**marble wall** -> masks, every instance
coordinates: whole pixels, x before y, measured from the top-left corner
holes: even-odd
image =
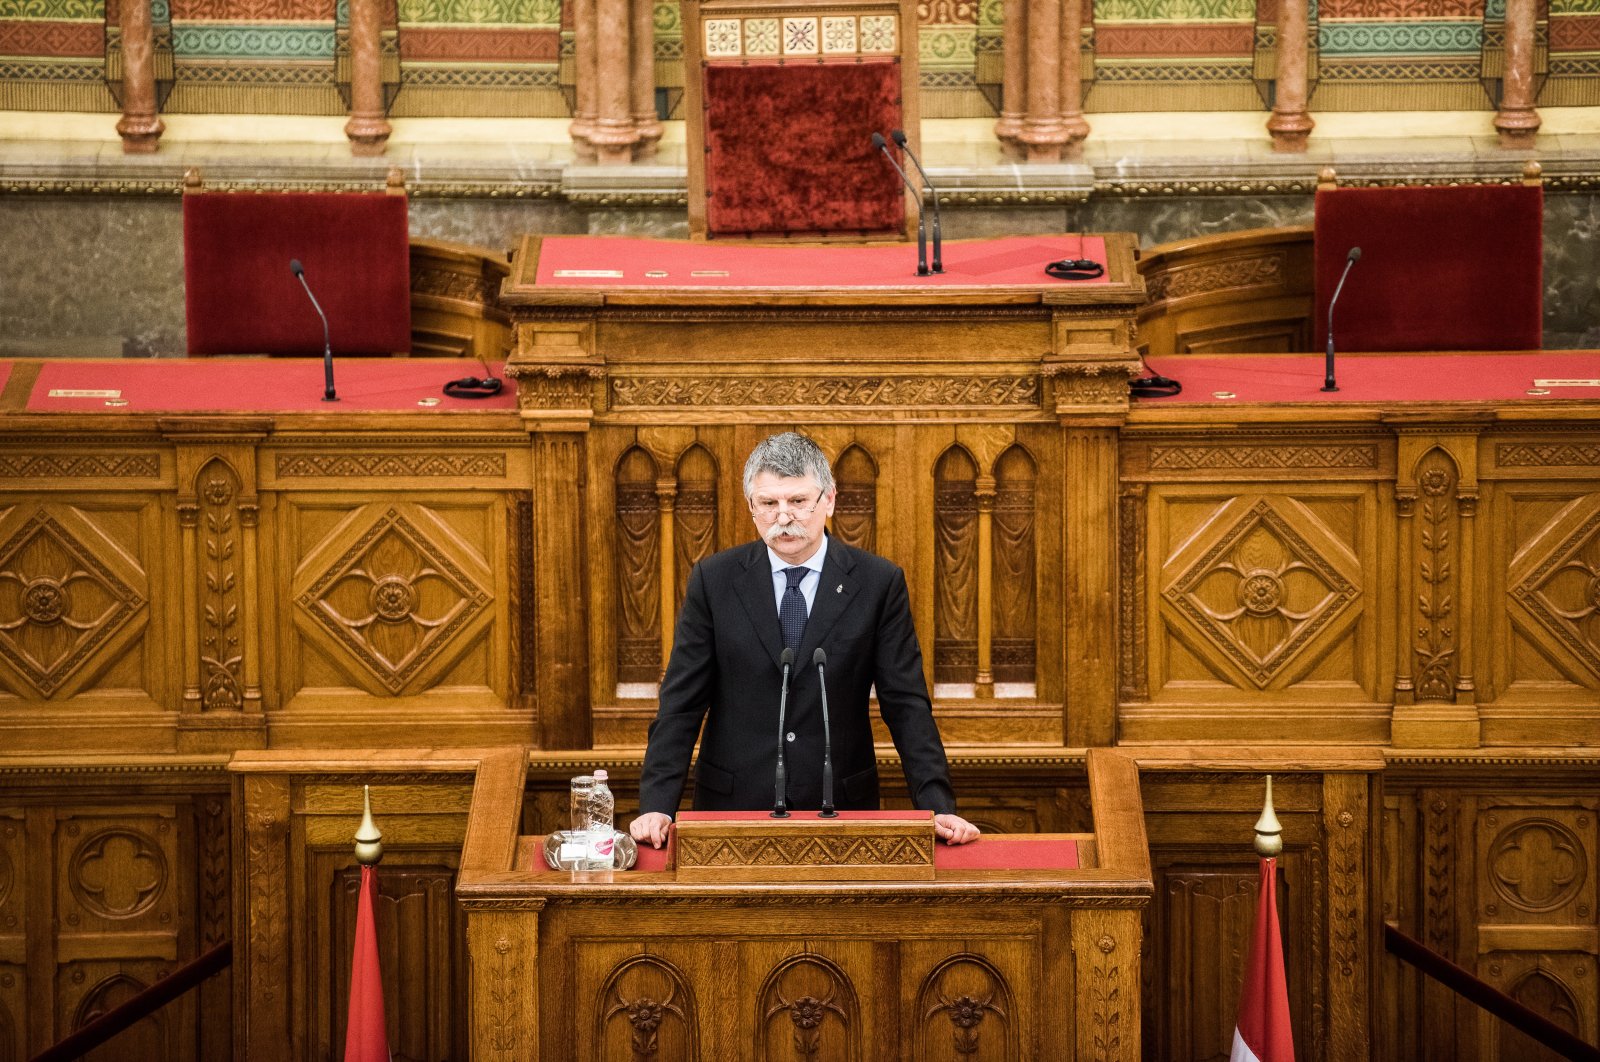
[[[0,245],[8,249],[0,266],[0,356],[182,356],[184,344],[181,202],[176,197],[0,196]],[[1048,208],[966,208],[945,211],[945,237],[955,239],[1011,233],[1133,231],[1145,246],[1191,236],[1250,228],[1310,223],[1310,195],[1265,197],[1098,197],[1077,205]],[[411,202],[412,232],[419,235],[508,250],[522,233],[618,233],[682,237],[686,231],[682,209],[589,210],[558,200],[421,199]],[[1600,194],[1547,194],[1545,225],[1546,344],[1553,347],[1600,347]]]

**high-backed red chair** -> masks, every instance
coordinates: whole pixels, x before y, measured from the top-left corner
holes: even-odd
[[[377,193],[209,192],[202,190],[197,174],[187,177],[183,209],[188,354],[195,355],[252,354],[322,354],[323,325],[299,281],[291,272],[291,260],[301,261],[308,284],[328,318],[332,349],[336,355],[409,353],[412,347],[410,269],[407,198],[397,174],[391,177],[389,191]]]
[[[915,206],[900,179],[871,143],[871,133],[904,129],[913,150],[918,148],[917,6],[915,0],[838,0],[823,7],[800,0],[683,0],[689,229],[692,237],[904,238],[915,226]],[[915,181],[915,169],[902,161]]]
[[[1321,181],[1314,201],[1315,335],[1317,348],[1326,346],[1329,304],[1353,246],[1361,248],[1361,258],[1351,269],[1334,315],[1335,341],[1340,351],[1503,350],[1538,349],[1542,344],[1542,190],[1534,168],[1522,184],[1443,187],[1338,188]]]

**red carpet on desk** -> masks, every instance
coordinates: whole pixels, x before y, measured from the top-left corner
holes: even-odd
[[[1600,388],[1552,388],[1548,396],[1528,396],[1536,379],[1600,379],[1600,352],[1528,352],[1500,354],[1347,355],[1336,359],[1337,392],[1323,393],[1324,361],[1322,354],[1268,355],[1171,356],[1152,359],[1151,369],[1181,381],[1184,391],[1177,397],[1135,400],[1137,405],[1325,403],[1394,403],[1579,399],[1600,400]],[[1231,392],[1232,397],[1217,397],[1218,392]]]
[[[484,363],[475,360],[391,359],[348,359],[335,362],[336,402],[324,402],[323,362],[319,357],[233,360],[61,361],[44,364],[27,403],[29,412],[167,413],[236,412],[428,412],[517,408],[515,385],[508,381],[501,393],[486,399],[457,399],[443,395],[442,386],[449,380],[485,374]],[[499,377],[502,365],[490,362],[488,371]],[[437,405],[419,406],[420,400],[436,398]]]
[[[943,244],[944,274],[920,277],[915,274],[916,250],[910,242],[857,246],[791,246],[608,237],[545,237],[541,244],[536,282],[541,286],[599,289],[755,288],[874,288],[1019,287],[1040,288],[1107,283],[1106,279],[1070,281],[1053,279],[1044,273],[1046,264],[1064,258],[1089,258],[1104,264],[1106,251],[1103,238],[1070,234],[952,242]],[[621,277],[592,275],[619,270]]]

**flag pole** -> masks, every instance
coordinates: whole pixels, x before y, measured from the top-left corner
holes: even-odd
[[[1283,852],[1282,827],[1275,813],[1272,792],[1272,777],[1269,773],[1265,779],[1265,793],[1263,809],[1254,827],[1255,833],[1254,847],[1259,856],[1266,858],[1275,858]]]
[[[382,857],[382,835],[372,817],[369,786],[363,785],[363,814],[354,838],[354,855],[361,868],[352,960],[344,1062],[390,1062],[374,907],[377,891],[375,868]]]
[[[1259,888],[1254,929],[1242,983],[1235,1034],[1229,1062],[1294,1062],[1294,1051],[1280,923],[1276,903],[1276,858],[1283,853],[1282,826],[1275,813],[1272,797],[1272,779],[1268,774],[1262,812],[1255,826],[1254,847],[1259,856]]]
[[[362,818],[354,838],[354,851],[357,861],[364,867],[376,866],[382,859],[382,834],[376,826],[371,809],[369,785],[363,785],[363,811]]]

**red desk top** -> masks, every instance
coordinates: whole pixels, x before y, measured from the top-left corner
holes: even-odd
[[[462,399],[445,396],[441,390],[446,380],[484,376],[486,366],[477,360],[361,358],[335,359],[336,402],[323,402],[323,361],[319,358],[217,359],[103,360],[66,360],[43,363],[27,401],[26,410],[45,413],[356,412],[428,412],[505,410],[516,408],[516,387],[510,380],[498,395],[483,399]],[[502,364],[489,363],[488,371],[499,377]]]
[[[1537,380],[1600,379],[1600,352],[1530,352],[1500,353],[1380,354],[1340,355],[1335,362],[1338,391],[1323,393],[1324,357],[1319,353],[1296,354],[1182,355],[1150,359],[1151,369],[1182,383],[1183,393],[1174,397],[1135,400],[1137,406],[1358,403],[1362,404],[1522,400],[1526,402],[1572,400],[1600,401],[1600,387],[1548,387],[1549,395],[1529,395]]]
[[[1089,258],[1106,265],[1106,249],[1103,237],[1068,234],[949,242],[943,243],[944,274],[916,276],[916,250],[909,242],[857,246],[827,245],[767,245],[714,241],[702,242],[616,237],[546,237],[541,240],[536,278],[538,286],[610,290],[659,290],[689,288],[814,288],[1067,287],[1109,283],[1105,276],[1092,280],[1057,280],[1044,273],[1045,264],[1064,258]]]

